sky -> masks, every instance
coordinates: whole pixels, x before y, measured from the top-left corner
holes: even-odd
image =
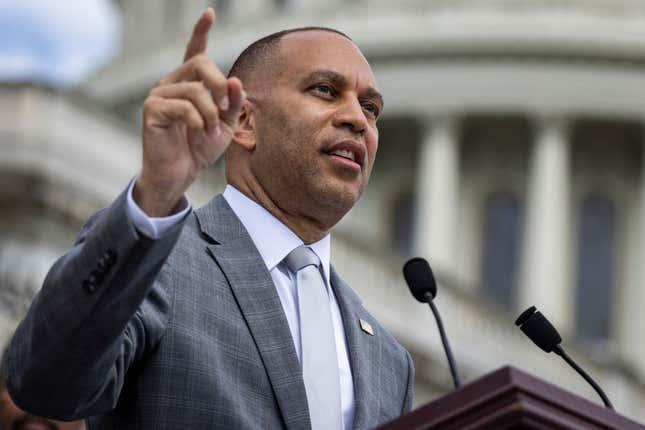
[[[100,66],[110,61],[116,55],[119,45],[121,24],[119,10],[111,0],[0,0],[0,82],[35,81],[59,88],[69,88],[81,82]]]

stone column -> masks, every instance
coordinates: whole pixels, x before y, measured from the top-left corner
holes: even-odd
[[[535,305],[560,329],[564,331],[571,329],[573,315],[571,306],[572,286],[570,279],[571,248],[570,219],[570,159],[569,124],[565,119],[557,117],[545,117],[537,120],[530,163],[523,249],[523,263],[519,297],[521,310],[531,305]]]
[[[428,259],[432,267],[439,271],[450,273],[455,266],[455,243],[459,177],[459,141],[458,124],[454,117],[431,118],[426,124],[422,136],[417,167],[416,202],[414,245],[415,253]]]
[[[619,328],[618,338],[620,350],[628,360],[631,365],[635,366],[641,375],[645,375],[645,363],[643,359],[645,355],[645,343],[641,341],[645,324],[645,313],[642,308],[645,301],[645,262],[645,141],[643,141],[643,155],[641,163],[640,208],[638,227],[632,231],[638,238],[640,249],[635,252],[637,258],[630,259],[630,265],[634,265],[637,271],[634,277],[634,281],[625,283],[623,291],[619,302],[621,306],[614,315],[614,321]]]

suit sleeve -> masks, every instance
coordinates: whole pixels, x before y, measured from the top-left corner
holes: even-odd
[[[91,217],[82,229],[74,246],[52,266],[27,315],[14,334],[7,358],[7,387],[16,404],[25,410],[42,416],[70,420],[109,411],[116,406],[127,370],[148,350],[154,347],[162,336],[168,316],[169,302],[163,290],[154,284],[160,274],[160,270],[179,237],[183,224],[179,223],[160,239],[152,240],[140,234],[131,224],[126,213],[126,195],[125,191],[112,205]]]

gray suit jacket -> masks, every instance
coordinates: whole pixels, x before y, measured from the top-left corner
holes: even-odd
[[[63,419],[86,417],[89,429],[306,429],[310,427],[307,402],[301,370],[283,309],[270,275],[246,230],[221,195],[189,215],[183,224],[161,239],[151,240],[139,234],[127,221],[124,193],[110,207],[94,215],[83,228],[74,247],[54,264],[28,313],[16,331],[8,356],[7,376],[9,392],[20,407],[38,414]],[[409,354],[368,314],[355,294],[331,268],[331,282],[341,310],[353,374],[356,406],[354,428],[367,429],[388,421],[411,409],[413,368]],[[369,322],[374,329],[374,337],[360,330],[359,317]]]

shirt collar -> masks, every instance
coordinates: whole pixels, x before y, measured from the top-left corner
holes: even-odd
[[[263,207],[243,194],[233,186],[229,184],[225,188],[223,196],[235,214],[244,226],[259,252],[268,270],[273,270],[291,251],[299,246],[303,245],[303,241],[292,231]],[[330,235],[326,234],[321,240],[307,246],[316,253],[321,262],[327,282],[330,276]]]

